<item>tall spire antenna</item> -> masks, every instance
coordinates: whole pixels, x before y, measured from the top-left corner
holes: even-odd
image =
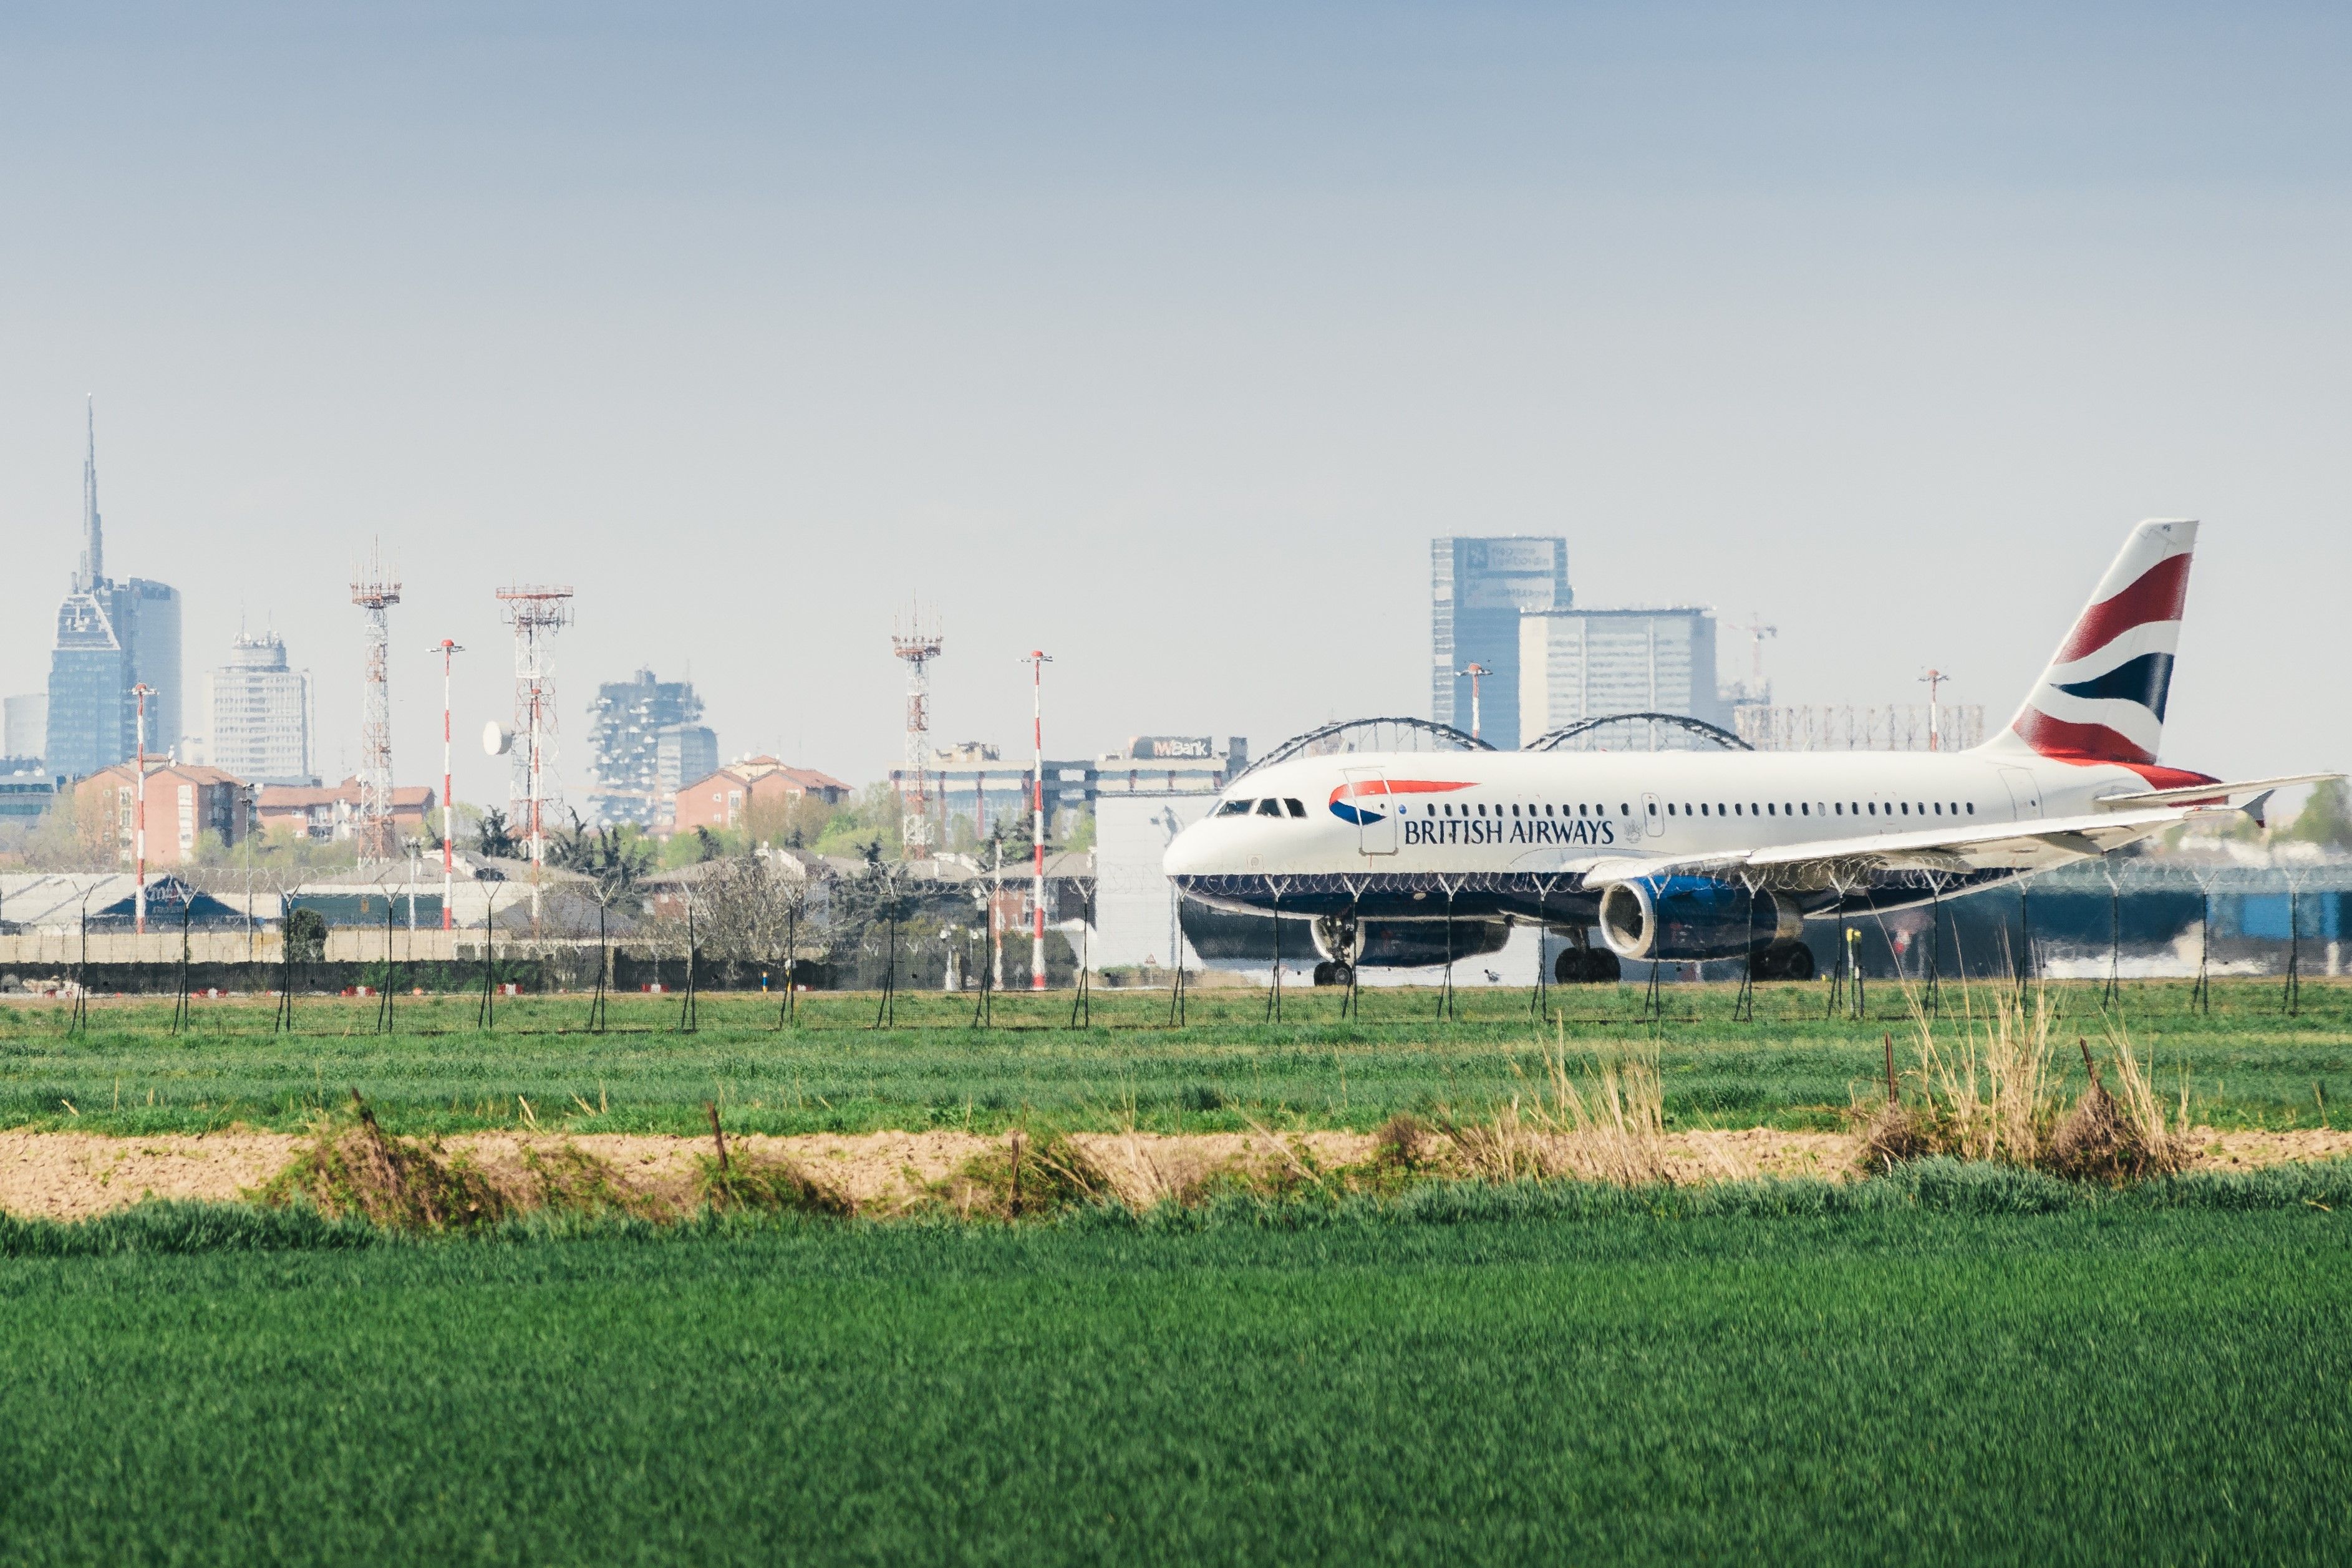
[[[94,426],[94,393],[86,401],[88,437],[84,479],[84,520],[85,540],[77,585],[78,591],[89,591],[103,579],[103,553],[100,515],[98,508]]]

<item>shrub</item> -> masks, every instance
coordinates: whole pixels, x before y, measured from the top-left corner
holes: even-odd
[[[372,1110],[354,1090],[352,1111],[343,1118],[320,1122],[314,1142],[258,1192],[263,1204],[281,1207],[304,1201],[330,1218],[359,1216],[379,1226],[415,1229],[477,1228],[508,1217],[514,1206],[491,1181],[467,1159],[445,1157],[437,1146],[394,1137],[382,1131]]]

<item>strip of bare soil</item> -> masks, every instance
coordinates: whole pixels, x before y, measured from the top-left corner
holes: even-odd
[[[252,1195],[313,1142],[308,1135],[235,1131],[121,1138],[68,1132],[0,1132],[0,1213],[66,1220],[89,1217],[150,1198],[232,1202]],[[1328,1131],[1294,1134],[1074,1133],[1069,1139],[1121,1201],[1138,1206],[1200,1192],[1224,1176],[1255,1184],[1314,1180],[1329,1172],[1370,1164],[1380,1152],[1373,1135]],[[730,1134],[729,1147],[749,1160],[785,1160],[866,1214],[886,1215],[919,1202],[980,1156],[1006,1150],[1007,1140],[951,1131],[774,1137]],[[614,1181],[657,1209],[691,1208],[710,1140],[649,1135],[497,1132],[455,1136],[441,1145],[445,1155],[467,1157],[496,1183],[518,1191],[530,1186],[530,1157],[572,1148],[609,1166]],[[1664,1163],[1675,1180],[1687,1184],[1764,1176],[1851,1179],[1860,1142],[1853,1134],[1759,1130],[1671,1132],[1664,1138]],[[2352,1157],[2352,1131],[2216,1131],[2200,1128],[2200,1171],[2245,1170],[2285,1163]]]

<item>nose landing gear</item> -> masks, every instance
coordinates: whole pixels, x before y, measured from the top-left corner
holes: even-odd
[[[1356,980],[1355,964],[1361,958],[1363,933],[1352,907],[1348,910],[1318,917],[1313,923],[1313,937],[1319,952],[1328,955],[1314,966],[1313,978],[1315,985],[1353,988]]]

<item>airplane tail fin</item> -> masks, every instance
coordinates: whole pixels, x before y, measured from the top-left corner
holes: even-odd
[[[2137,524],[2005,731],[1987,743],[1987,750],[2028,751],[2060,761],[2147,765],[2156,762],[2199,523],[2190,520],[2152,520]]]

